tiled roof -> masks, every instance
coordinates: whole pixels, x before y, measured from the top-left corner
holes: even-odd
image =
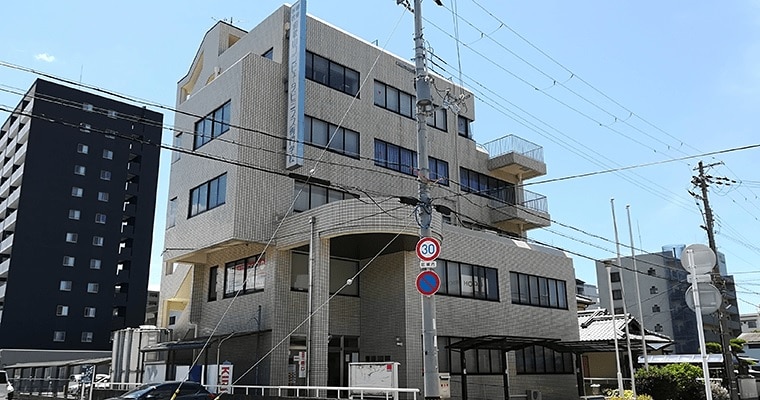
[[[629,331],[631,340],[641,340],[641,328],[639,322],[629,314],[626,316],[619,314],[614,316],[614,326],[613,323],[613,316],[609,315],[606,309],[598,309],[594,310],[578,311],[578,320],[580,337],[580,341],[605,341],[614,340],[615,336],[619,340],[625,340],[625,323],[629,323]],[[647,330],[645,330],[645,338],[648,343],[657,343],[661,345],[667,343],[672,343],[671,339],[664,335]]]

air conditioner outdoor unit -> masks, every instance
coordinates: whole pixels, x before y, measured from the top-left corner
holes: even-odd
[[[537,390],[530,389],[526,391],[527,399],[530,400],[542,400],[542,396],[541,391]]]

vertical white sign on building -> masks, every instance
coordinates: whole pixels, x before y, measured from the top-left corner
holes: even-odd
[[[300,0],[291,6],[290,15],[290,22],[288,72],[288,103],[286,157],[286,168],[290,170],[303,166],[304,138],[305,64],[306,34],[306,0]]]

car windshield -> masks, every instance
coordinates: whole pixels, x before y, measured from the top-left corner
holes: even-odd
[[[151,390],[156,387],[156,385],[151,384],[147,385],[144,385],[130,391],[126,393],[119,397],[124,398],[133,399],[138,398],[147,392]]]

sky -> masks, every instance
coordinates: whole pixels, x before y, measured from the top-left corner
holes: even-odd
[[[760,227],[760,148],[740,149],[760,143],[756,120],[760,102],[760,0],[709,1],[565,1],[443,0],[443,8],[428,0],[423,1],[425,38],[432,53],[430,70],[462,84],[475,94],[474,138],[479,144],[511,134],[542,146],[548,174],[527,182],[526,189],[547,196],[552,226],[528,233],[530,238],[572,253],[577,278],[596,284],[594,260],[616,257],[611,202],[614,197],[619,237],[626,247],[631,243],[625,205],[629,204],[636,252],[658,252],[665,245],[707,243],[702,214],[690,192],[696,163],[716,164],[707,171],[711,176],[729,178],[730,185],[712,185],[708,196],[716,219],[716,242],[736,280],[740,313],[757,313],[760,302],[760,246],[754,242]],[[223,18],[246,30],[253,27],[283,3],[266,0],[151,2],[139,0],[109,4],[86,0],[12,2],[2,7],[6,17],[0,27],[0,61],[5,62],[171,107],[175,105],[176,82],[186,74],[206,30]],[[309,0],[308,13],[405,58],[413,58],[413,17],[393,0],[353,1]],[[150,288],[159,288],[170,154],[162,152],[150,280]],[[21,99],[10,91],[26,91],[38,75],[0,65],[0,105],[13,108]],[[166,126],[173,124],[173,114],[164,111]],[[165,129],[164,144],[171,144],[171,134]],[[636,167],[617,172],[604,172],[621,167]],[[622,247],[623,256],[630,255],[630,248]]]

